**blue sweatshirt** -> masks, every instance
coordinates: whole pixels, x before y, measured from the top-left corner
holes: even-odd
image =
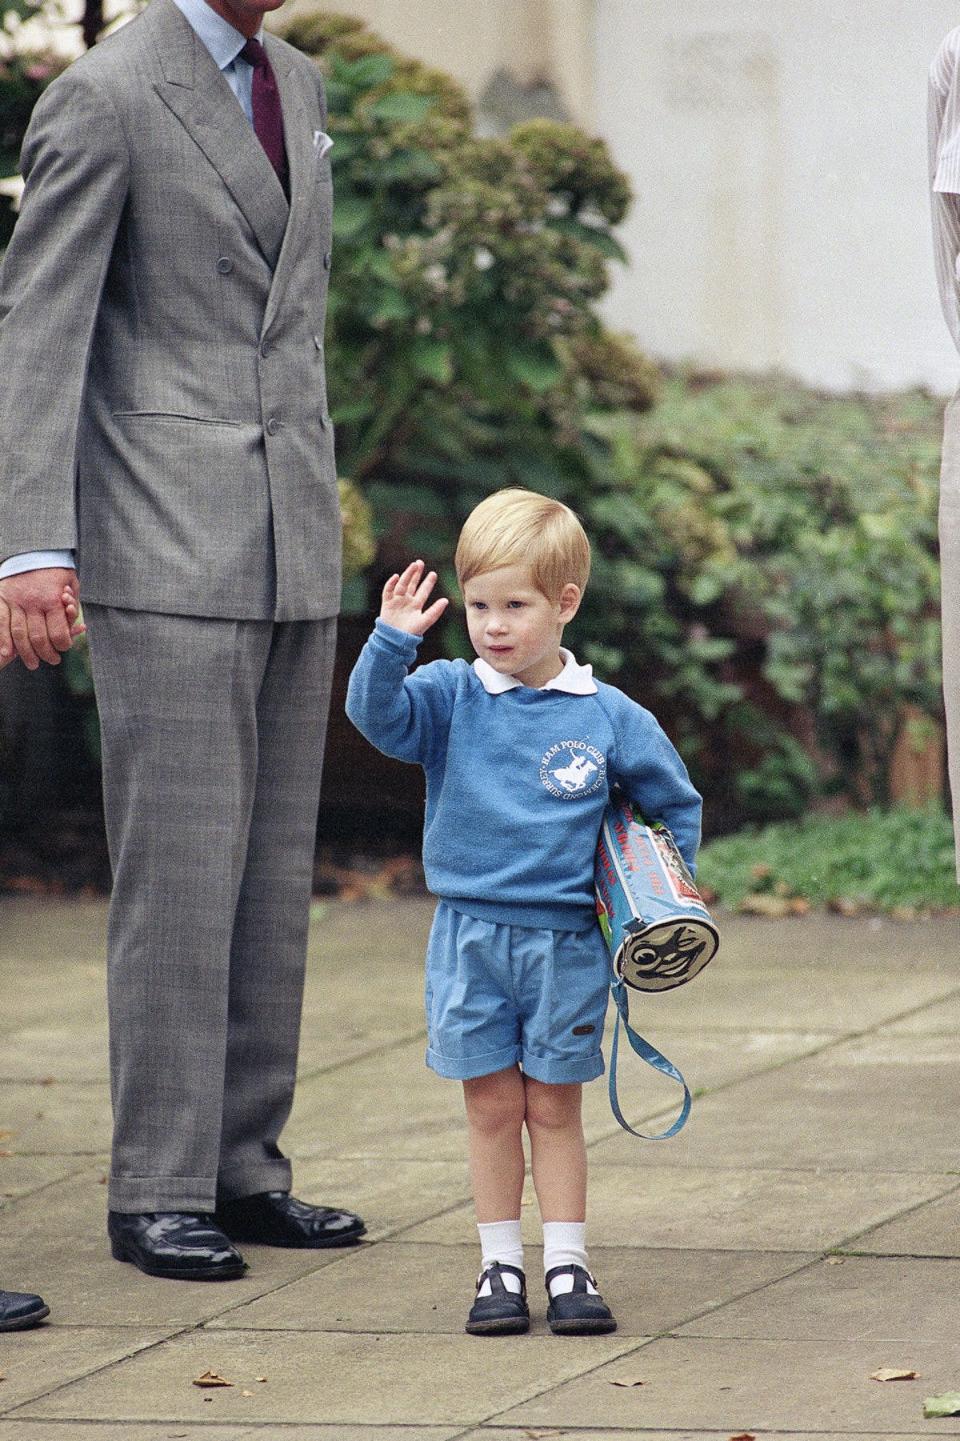
[[[692,871],[699,841],[701,802],[680,757],[652,715],[613,686],[598,682],[592,695],[518,685],[495,695],[488,692],[475,669],[462,660],[432,662],[409,674],[420,640],[379,620],[350,677],[346,706],[348,718],[383,754],[422,765],[427,778],[423,858],[428,889],[460,912],[483,919],[538,928],[582,931],[595,923],[594,857],[603,813],[615,784],[647,815],[665,821]]]

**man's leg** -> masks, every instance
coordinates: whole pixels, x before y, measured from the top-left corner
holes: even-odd
[[[257,704],[258,739],[256,785],[247,852],[231,944],[229,1018],[218,1185],[221,1201],[267,1191],[291,1189],[290,1165],[279,1150],[278,1139],[291,1109],[296,1072],[318,807],[337,624],[332,620],[277,624]]]
[[[361,1219],[350,1211],[306,1204],[290,1196],[290,1166],[277,1144],[292,1104],[298,1048],[315,837],[326,724],[335,648],[335,620],[277,624],[257,704],[258,740],[256,786],[247,853],[231,946],[229,1018],[218,1187],[217,1221],[232,1239],[314,1249],[354,1244],[366,1230]]]
[[[257,700],[270,652],[272,622],[232,622],[119,610],[90,604],[86,609],[103,742],[105,812],[114,876],[109,929],[109,996],[115,1137],[108,1206],[121,1213],[214,1211],[227,1047],[231,939],[246,854],[256,772]]]

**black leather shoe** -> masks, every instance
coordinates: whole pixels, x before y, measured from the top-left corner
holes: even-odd
[[[595,1279],[581,1266],[569,1264],[552,1268],[544,1277],[549,1299],[547,1318],[551,1331],[557,1334],[571,1334],[580,1335],[609,1333],[617,1330],[617,1323],[610,1309],[599,1294],[587,1292],[587,1282],[596,1287]],[[573,1291],[550,1296],[550,1281],[560,1274],[572,1274],[574,1278]]]
[[[465,1327],[467,1333],[481,1335],[523,1334],[529,1330],[529,1311],[527,1301],[524,1271],[506,1263],[494,1262],[478,1277],[477,1288],[478,1292],[486,1280],[490,1282],[492,1293],[488,1296],[477,1296],[471,1309]],[[509,1273],[519,1278],[522,1287],[519,1294],[507,1290],[502,1279],[502,1273]]]
[[[229,1280],[241,1277],[247,1268],[243,1258],[209,1214],[170,1212],[128,1214],[110,1211],[108,1215],[108,1230],[113,1258],[122,1261],[131,1262],[146,1274],[160,1278],[191,1280]]]
[[[348,1211],[307,1204],[282,1191],[270,1191],[223,1202],[217,1208],[214,1221],[234,1240],[290,1248],[317,1249],[348,1246],[356,1243],[365,1234],[366,1226],[360,1217]]]
[[[26,1329],[41,1323],[49,1314],[49,1308],[40,1296],[33,1294],[11,1292],[0,1289],[0,1332]]]

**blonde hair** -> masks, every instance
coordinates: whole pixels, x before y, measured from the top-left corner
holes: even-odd
[[[558,501],[521,488],[511,488],[496,492],[477,505],[467,518],[460,535],[455,555],[455,568],[461,590],[474,577],[504,566],[523,565],[528,567],[535,587],[552,601],[558,600],[564,586],[572,582],[583,592],[589,577],[591,558],[589,541],[579,520],[570,508]]]

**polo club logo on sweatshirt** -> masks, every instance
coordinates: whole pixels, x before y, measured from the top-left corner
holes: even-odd
[[[554,744],[544,755],[540,764],[540,781],[551,794],[562,799],[592,794],[604,785],[606,776],[606,759],[600,751],[582,740],[567,740]]]

